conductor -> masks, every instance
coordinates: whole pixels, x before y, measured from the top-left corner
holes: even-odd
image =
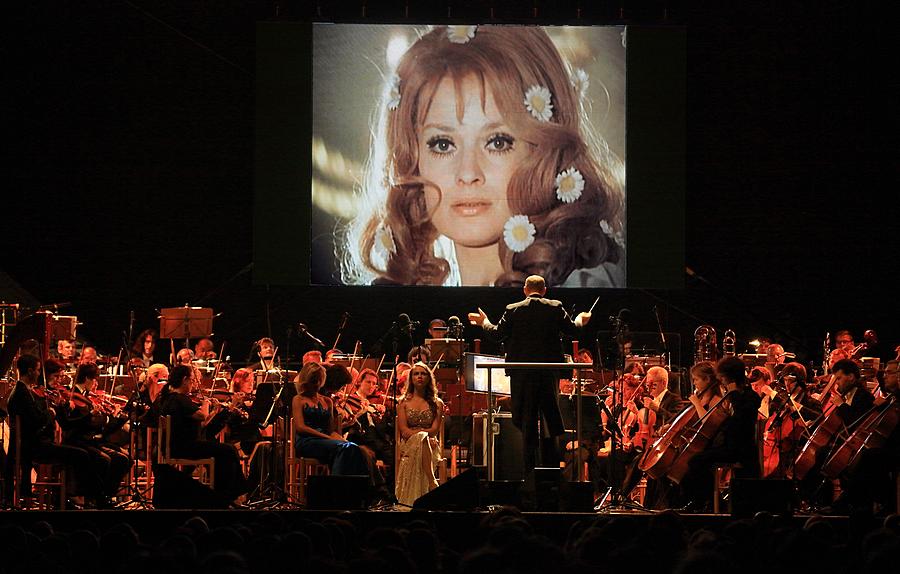
[[[506,343],[506,361],[511,362],[564,362],[560,333],[574,336],[577,328],[583,327],[590,319],[590,313],[580,313],[573,322],[560,301],[544,298],[546,291],[544,277],[533,275],[526,279],[524,286],[525,299],[507,306],[503,316],[495,326],[482,309],[467,315],[473,325],[480,325],[487,333],[493,333]],[[523,436],[523,458],[526,491],[533,488],[538,445],[543,445],[544,465],[559,464],[559,455],[556,446],[556,437],[563,434],[564,428],[557,401],[559,370],[509,370],[512,420]]]

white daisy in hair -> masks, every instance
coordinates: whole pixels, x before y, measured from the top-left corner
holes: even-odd
[[[468,42],[473,38],[474,38],[477,26],[473,25],[458,25],[454,26],[447,26],[447,33],[448,39],[451,43],[464,44]]]
[[[387,105],[390,110],[396,110],[399,106],[401,98],[400,89],[400,77],[396,74],[392,74],[390,81],[390,86]]]
[[[504,240],[508,248],[512,251],[518,253],[523,251],[529,247],[534,241],[534,237],[536,233],[536,229],[529,219],[527,215],[515,215],[510,217],[504,225]]]
[[[624,234],[620,231],[614,231],[614,230],[607,220],[604,219],[599,222],[602,231],[608,236],[614,240],[616,244],[623,248],[625,247],[625,241]]]
[[[531,115],[540,121],[547,122],[553,117],[553,109],[551,93],[547,87],[537,85],[533,85],[526,91],[524,103]]]
[[[394,241],[391,228],[386,224],[381,226],[376,230],[373,245],[373,250],[377,256],[386,262],[389,258],[391,254],[396,254],[396,245]]]
[[[571,77],[571,84],[580,97],[586,97],[590,82],[589,77],[586,71],[581,68],[576,68]]]
[[[572,203],[581,197],[585,184],[582,174],[573,166],[568,169],[561,172],[557,175],[555,181],[557,198],[564,203]]]

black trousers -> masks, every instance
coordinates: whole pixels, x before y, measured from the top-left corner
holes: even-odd
[[[564,433],[564,427],[558,404],[558,371],[522,371],[511,373],[510,381],[512,422],[522,432],[523,442],[523,467],[526,480],[533,474],[538,458],[538,449],[542,451],[543,465],[559,464],[559,455],[556,446],[556,438]]]
[[[97,442],[80,441],[69,443],[72,446],[84,449],[89,455],[96,473],[102,478],[102,493],[107,496],[113,496],[117,493],[133,463],[130,457],[125,454],[115,446]]]
[[[734,470],[735,478],[759,478],[759,467],[757,459],[739,454],[732,449],[725,447],[716,447],[707,449],[691,458],[688,465],[689,469],[681,482],[682,490],[688,502],[711,502],[714,484],[714,469],[721,464],[741,463],[741,467]]]
[[[96,499],[102,495],[103,489],[103,480],[89,453],[83,448],[41,441],[29,445],[27,451],[23,448],[22,465],[22,475],[20,479],[20,495],[25,496],[31,496],[31,469],[33,464],[62,464],[74,474],[74,494]]]
[[[215,491],[230,501],[248,492],[249,486],[244,476],[237,452],[234,446],[213,441],[205,441],[200,440],[180,445],[175,449],[173,444],[173,456],[188,458],[213,458],[215,462]]]

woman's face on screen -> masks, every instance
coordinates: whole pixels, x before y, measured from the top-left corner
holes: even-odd
[[[512,214],[507,198],[507,188],[511,177],[527,153],[526,143],[518,139],[504,120],[489,89],[482,104],[481,83],[473,74],[463,79],[461,92],[463,113],[461,118],[457,118],[457,95],[453,79],[446,76],[438,86],[423,125],[418,130],[420,176],[440,187],[440,192],[428,186],[425,191],[426,204],[437,231],[465,247],[484,247],[497,242],[502,235],[504,224]]]

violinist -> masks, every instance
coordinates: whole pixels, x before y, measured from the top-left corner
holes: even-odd
[[[734,473],[737,478],[753,478],[759,476],[759,457],[756,441],[757,413],[761,399],[748,384],[742,360],[734,356],[721,359],[716,365],[715,372],[720,386],[724,388],[725,394],[717,408],[723,408],[728,415],[719,428],[718,436],[704,451],[692,457],[688,463],[688,470],[681,483],[684,494],[688,502],[682,511],[693,512],[703,511],[713,491],[713,469],[722,464],[735,464]],[[702,417],[709,411],[705,408],[700,414],[697,397],[692,396],[691,401]]]
[[[252,405],[254,373],[249,367],[236,370],[231,381],[231,395],[226,412],[224,423],[226,431],[226,442],[234,445],[247,455],[251,454],[254,447],[261,439],[259,425],[249,417]]]
[[[377,374],[370,368],[364,368],[356,378],[356,384],[351,386],[356,388],[344,399],[344,407],[351,415],[352,424],[347,428],[347,439],[357,444],[362,448],[370,450],[375,459],[389,463],[393,462],[394,454],[392,440],[392,428],[385,419],[385,408],[383,401],[379,403],[376,395],[378,380]],[[385,479],[389,482],[393,479],[389,474]]]
[[[20,494],[28,498],[31,494],[31,469],[34,463],[56,463],[64,465],[75,474],[75,494],[81,494],[98,506],[104,506],[100,479],[95,470],[88,453],[82,448],[54,443],[56,408],[64,409],[66,400],[61,395],[38,386],[41,369],[40,360],[33,355],[23,354],[15,361],[19,377],[10,395],[7,408],[11,418],[20,417],[21,427],[12,424],[12,433],[21,430],[21,459]],[[10,441],[8,463],[11,471],[15,455],[16,441],[14,435]],[[13,476],[10,471],[6,476]]]
[[[243,474],[236,449],[230,445],[200,438],[203,425],[210,417],[210,399],[203,398],[198,404],[191,399],[190,395],[193,372],[189,365],[177,365],[170,373],[168,387],[170,391],[161,398],[160,409],[160,416],[171,416],[170,438],[172,455],[176,457],[193,458],[215,458],[215,491],[230,501],[236,501],[248,492],[247,484]]]
[[[96,365],[88,363],[79,366],[71,393],[69,408],[61,411],[58,415],[64,433],[63,444],[84,449],[90,456],[96,472],[102,478],[103,500],[104,504],[117,493],[132,464],[132,460],[117,447],[106,440],[106,433],[114,423],[111,416],[112,410],[95,391],[99,378],[99,371]]]

